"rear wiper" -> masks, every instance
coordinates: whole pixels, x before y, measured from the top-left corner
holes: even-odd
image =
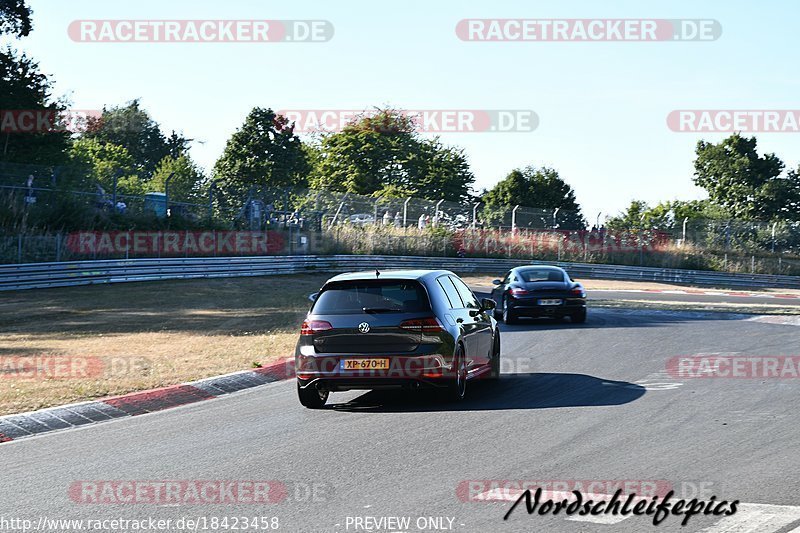
[[[365,313],[380,313],[395,312],[399,311],[398,309],[386,308],[366,308],[366,307],[361,309]]]

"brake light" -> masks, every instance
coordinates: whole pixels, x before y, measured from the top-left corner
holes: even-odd
[[[584,297],[585,295],[583,289],[579,288],[575,288],[570,291],[572,295],[575,295],[580,297]]]
[[[427,318],[406,320],[402,322],[399,327],[402,329],[415,332],[426,333],[436,333],[444,331],[444,329],[440,321],[434,317]]]
[[[321,332],[333,329],[331,324],[326,321],[313,320],[311,321],[305,321],[302,323],[300,335],[310,335]]]
[[[510,292],[512,296],[522,296],[530,294],[528,290],[520,288],[511,288]]]

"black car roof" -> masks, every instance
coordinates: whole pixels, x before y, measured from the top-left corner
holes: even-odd
[[[521,266],[515,267],[511,270],[537,269],[559,271],[564,272],[564,270],[560,267],[552,265],[525,265]]]
[[[451,272],[446,270],[408,269],[410,270],[379,270],[380,276],[376,276],[376,270],[340,274],[329,279],[326,283],[345,281],[373,280],[380,279],[378,280],[390,279],[407,280],[411,279],[423,282],[431,280],[443,275],[456,275]]]

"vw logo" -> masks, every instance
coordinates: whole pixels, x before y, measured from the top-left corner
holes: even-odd
[[[358,325],[358,330],[362,333],[368,333],[370,330],[370,326],[367,322],[362,322],[362,323]]]

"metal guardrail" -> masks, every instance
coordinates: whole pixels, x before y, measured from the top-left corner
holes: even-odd
[[[274,275],[319,272],[336,272],[379,269],[416,268],[453,270],[459,273],[492,272],[499,276],[512,267],[525,264],[525,260],[507,259],[349,255],[309,256],[275,256],[110,260],[0,265],[0,291],[139,281]],[[717,287],[746,288],[800,288],[800,276],[741,274],[717,272],[611,265],[561,262],[556,264],[567,270],[573,277],[638,281],[651,281]]]

